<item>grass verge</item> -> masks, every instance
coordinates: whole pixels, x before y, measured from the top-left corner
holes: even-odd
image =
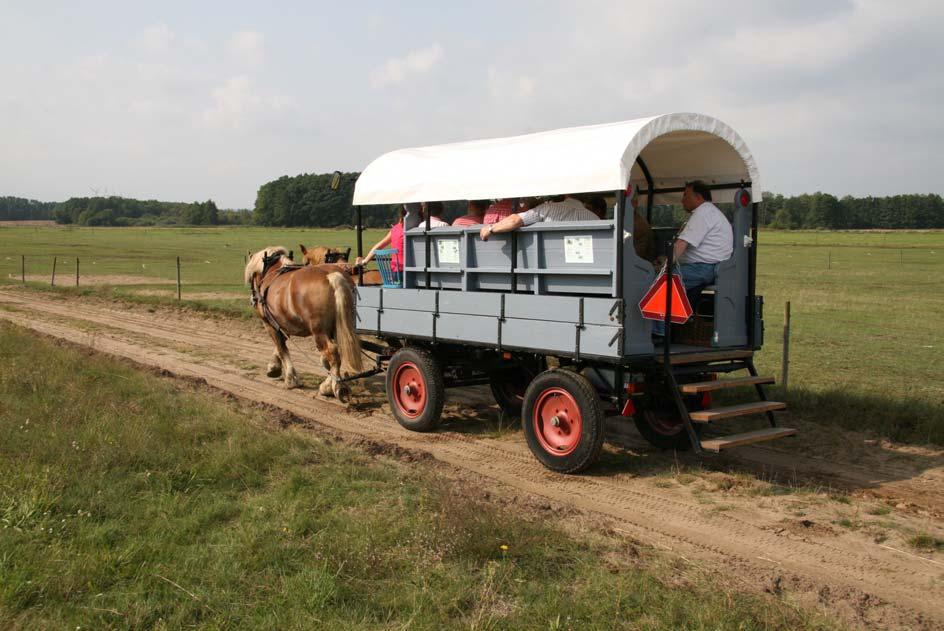
[[[740,593],[625,543],[589,533],[575,539],[555,522],[505,510],[464,492],[421,465],[408,466],[302,432],[277,430],[261,409],[243,407],[206,392],[180,390],[176,384],[112,360],[56,344],[4,323],[0,327],[0,609],[2,628],[406,628],[787,628],[828,626],[825,622],[778,599]]]

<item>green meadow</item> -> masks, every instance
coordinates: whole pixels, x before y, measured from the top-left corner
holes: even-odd
[[[944,444],[944,291],[944,231],[832,232],[764,230],[759,237],[758,291],[765,296],[766,343],[758,361],[763,372],[780,376],[784,304],[790,300],[792,313],[789,392],[774,392],[786,398],[792,409],[822,421],[910,442]],[[176,258],[180,256],[183,298],[197,308],[224,309],[237,316],[249,314],[242,274],[246,251],[279,244],[298,251],[298,243],[342,247],[355,246],[354,230],[231,228],[97,228],[0,226],[0,277],[5,282],[20,281],[21,255],[26,255],[26,270],[31,286],[49,287],[54,256],[58,257],[56,285],[75,285],[75,257],[80,258],[80,289],[93,281],[119,277],[121,282],[84,291],[150,301],[175,301]],[[364,233],[365,250],[384,233],[376,230]]]

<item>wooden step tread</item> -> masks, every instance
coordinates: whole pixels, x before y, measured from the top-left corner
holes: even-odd
[[[781,402],[767,401],[758,401],[754,402],[690,412],[689,415],[693,422],[707,422],[740,416],[760,413],[777,410],[782,410],[786,408],[786,404]]]
[[[678,354],[670,355],[670,364],[676,365],[711,362],[729,360],[751,358],[753,355],[753,351],[747,350],[731,350],[727,351],[710,351]],[[660,352],[655,355],[656,362],[664,363],[664,357]]]
[[[683,384],[679,387],[681,392],[687,394],[694,394],[750,385],[754,385],[773,384],[776,380],[772,377],[759,376],[755,377],[750,377],[708,381]]]
[[[701,441],[701,446],[703,450],[714,452],[718,452],[722,450],[743,445],[772,440],[797,434],[797,430],[789,428],[774,427],[776,428],[768,428],[747,432],[714,438]]]

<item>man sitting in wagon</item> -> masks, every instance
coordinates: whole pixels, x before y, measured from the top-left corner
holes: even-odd
[[[682,205],[686,212],[690,213],[690,217],[676,239],[673,254],[673,260],[678,262],[678,270],[693,308],[702,289],[714,282],[717,264],[729,259],[733,251],[733,230],[726,217],[711,201],[711,191],[702,180],[686,183],[682,198]],[[653,335],[659,337],[664,336],[664,322],[656,320],[653,324]]]
[[[521,227],[544,221],[581,221],[598,220],[597,216],[585,207],[582,202],[569,195],[562,195],[541,204],[536,207],[524,212],[512,214],[494,224],[484,225],[480,232],[480,238],[486,242],[492,233],[500,233],[513,231]]]

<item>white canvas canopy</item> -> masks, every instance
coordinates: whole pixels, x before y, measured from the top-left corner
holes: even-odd
[[[650,171],[656,189],[680,187],[687,181],[701,179],[710,185],[752,181],[754,201],[761,201],[760,177],[753,156],[742,138],[725,123],[703,114],[675,113],[621,122],[549,131],[525,135],[398,150],[382,155],[367,166],[356,183],[353,203],[357,205],[476,199],[517,198],[588,192],[609,192],[625,189],[630,181],[644,191],[648,185],[636,160],[640,155]],[[654,203],[678,202],[679,194],[656,195]],[[715,191],[715,201],[731,201],[734,190]]]

